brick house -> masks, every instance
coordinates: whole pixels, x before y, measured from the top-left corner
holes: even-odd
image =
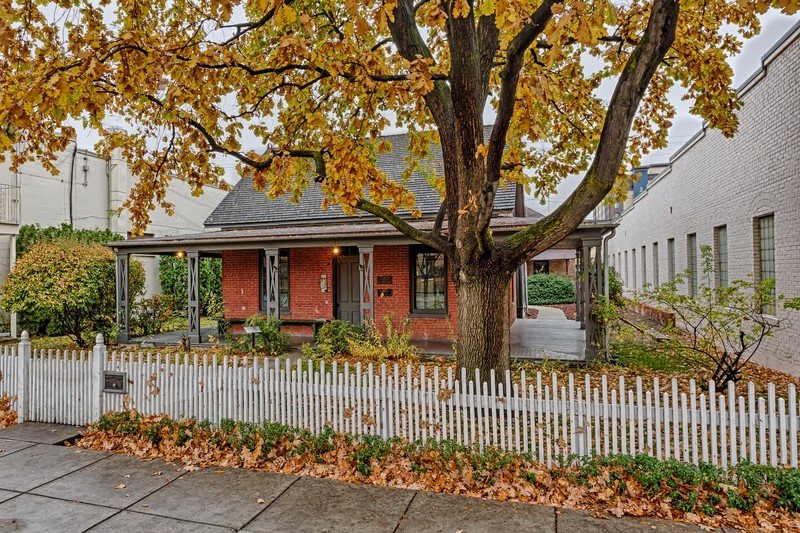
[[[296,204],[283,197],[272,200],[253,188],[252,180],[243,177],[205,221],[207,232],[184,236],[123,241],[109,244],[117,252],[119,338],[124,343],[128,337],[127,269],[131,254],[149,253],[185,255],[189,264],[189,330],[191,342],[202,342],[199,329],[197,268],[200,256],[222,257],[224,318],[235,324],[256,313],[280,317],[284,329],[295,334],[311,334],[320,323],[338,318],[356,323],[372,318],[380,326],[390,312],[398,322],[409,318],[416,340],[452,340],[457,329],[458,305],[450,268],[444,254],[423,247],[372,215],[346,216],[339,207],[321,210],[322,191],[313,183]],[[512,185],[498,190],[491,224],[495,238],[501,240],[533,223],[540,217],[525,217],[522,188]],[[419,229],[431,229],[440,206],[439,195],[422,174],[416,172],[405,185],[413,192],[422,217],[412,218],[410,212],[397,213]],[[387,136],[393,147],[392,153],[378,156],[378,167],[398,182],[405,167],[406,135]],[[522,265],[512,280],[510,314],[511,322],[526,315],[526,265]],[[599,246],[600,235],[610,227],[606,225],[583,226],[561,244],[568,249]]]

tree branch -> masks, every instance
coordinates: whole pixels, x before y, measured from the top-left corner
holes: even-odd
[[[552,17],[552,6],[562,0],[545,0],[533,14],[528,22],[511,42],[506,52],[505,65],[501,74],[501,84],[497,114],[488,145],[488,153],[486,161],[488,182],[497,182],[500,178],[500,168],[507,135],[515,106],[517,89],[520,74],[524,61],[525,53],[544,30],[547,24]]]
[[[222,46],[227,46],[240,38],[252,30],[262,27],[274,17],[278,6],[275,6],[264,14],[262,18],[257,21],[225,26],[220,27],[223,28],[236,28],[236,33],[229,39],[221,43]],[[287,5],[291,4],[293,0],[284,0],[283,4]]]
[[[549,248],[572,232],[612,188],[624,156],[629,133],[640,102],[655,72],[674,40],[680,6],[678,0],[654,0],[647,27],[639,43],[632,52],[621,74],[609,104],[595,155],[592,163],[578,187],[563,204],[547,217],[508,238],[496,249],[508,266],[517,265],[529,257]]]
[[[563,0],[545,0],[537,9],[520,32],[512,40],[506,52],[505,64],[501,74],[501,84],[498,107],[494,125],[490,136],[486,161],[486,181],[482,188],[483,204],[487,206],[493,206],[501,171],[502,159],[508,132],[516,101],[517,87],[526,52],[544,30],[552,15],[552,6]],[[476,226],[481,229],[488,227],[492,214],[492,208],[482,209]]]
[[[394,21],[389,23],[389,26],[393,41],[400,55],[408,61],[415,61],[420,57],[434,61],[433,55],[421,35],[415,20],[414,6],[410,0],[399,0],[394,12]],[[453,112],[452,97],[450,89],[446,82],[438,79],[434,84],[434,89],[423,96],[424,100],[438,127],[440,132],[444,129],[452,128],[452,118]]]
[[[448,255],[452,254],[451,245],[441,237],[415,228],[385,207],[376,204],[364,199],[359,199],[355,206],[358,209],[365,211],[378,217],[387,222],[400,232],[414,240]]]

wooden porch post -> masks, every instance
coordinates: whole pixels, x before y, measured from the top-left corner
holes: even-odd
[[[265,274],[266,310],[269,317],[279,318],[280,314],[279,279],[279,250],[276,248],[265,248],[264,251],[265,256],[264,261]]]
[[[116,252],[116,314],[118,330],[117,338],[120,343],[128,342],[130,333],[129,328],[130,309],[129,294],[129,275],[130,255],[127,253]]]
[[[594,359],[598,353],[594,342],[595,326],[593,313],[596,299],[600,294],[600,249],[603,242],[599,237],[590,239],[582,239],[582,248],[581,253],[582,257],[583,287],[583,303],[582,308],[585,333],[585,353],[587,359]]]
[[[362,322],[368,319],[374,320],[374,301],[373,284],[374,246],[358,246],[359,256],[359,270],[361,275],[360,290],[360,315]]]
[[[583,284],[582,279],[585,279],[585,275],[583,267],[583,263],[584,259],[583,255],[583,251],[580,247],[576,249],[575,293],[576,295],[576,321],[581,322],[581,329],[584,329],[585,325],[584,320],[584,311]]]
[[[198,344],[202,342],[202,337],[200,327],[200,308],[199,285],[199,252],[193,251],[186,254],[188,275],[187,276],[188,324],[188,336],[190,342]]]

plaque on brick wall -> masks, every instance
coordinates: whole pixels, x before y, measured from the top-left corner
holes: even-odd
[[[377,276],[377,282],[378,284],[389,285],[393,284],[393,276],[389,275],[387,276]]]
[[[387,289],[379,288],[378,290],[377,288],[378,296],[381,297],[391,297],[393,293],[393,289]]]

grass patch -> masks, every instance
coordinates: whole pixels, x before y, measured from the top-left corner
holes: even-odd
[[[611,355],[618,361],[626,366],[639,369],[670,373],[686,373],[692,370],[685,357],[675,351],[668,348],[655,346],[644,343],[613,343],[610,347]]]

